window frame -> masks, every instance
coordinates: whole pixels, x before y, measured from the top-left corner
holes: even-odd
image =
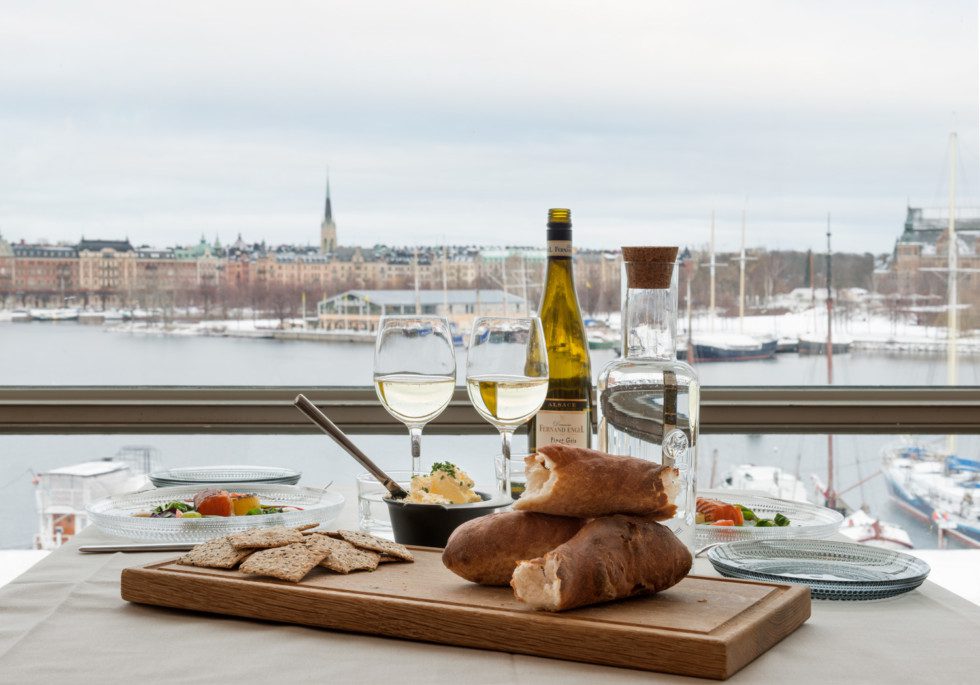
[[[291,405],[296,395],[303,392],[318,405],[343,429],[353,434],[401,434],[405,429],[384,410],[371,387],[135,386],[0,386],[0,434],[105,434],[234,433],[247,434],[312,433],[318,430]],[[872,387],[856,386],[806,387],[745,387],[715,386],[701,388],[701,432],[705,434],[761,433],[822,434],[980,434],[980,387]],[[458,388],[447,410],[425,428],[427,433],[461,435],[491,433],[495,430],[474,411],[463,388]]]

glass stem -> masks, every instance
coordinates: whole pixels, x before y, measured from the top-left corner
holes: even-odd
[[[409,426],[409,430],[411,441],[412,467],[412,475],[421,475],[421,448],[422,426]]]
[[[513,434],[513,430],[505,430],[500,431],[501,436],[502,466],[501,480],[499,484],[500,489],[500,493],[503,497],[512,498],[511,472],[511,439]]]

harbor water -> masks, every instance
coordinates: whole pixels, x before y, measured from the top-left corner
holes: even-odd
[[[366,386],[372,383],[373,347],[369,344],[186,336],[136,335],[70,323],[0,324],[0,385],[219,385]],[[225,463],[282,465],[303,471],[303,483],[322,485],[331,481],[351,485],[361,469],[323,435],[34,435],[0,436],[0,549],[29,547],[36,528],[32,474],[78,462],[110,457],[125,445],[144,444],[158,449],[164,467]],[[776,465],[803,480],[812,494],[811,475],[827,480],[827,441],[824,435],[708,435],[702,435],[697,478],[701,488],[718,481],[730,467],[745,463]],[[856,485],[879,469],[883,447],[895,443],[899,436],[836,436],[835,441],[835,482],[850,506],[868,505],[873,514],[906,527],[917,547],[935,547],[936,533],[891,504],[880,475]],[[854,351],[834,358],[834,383],[852,385],[939,385],[945,383],[945,364],[942,356],[914,356]],[[825,357],[789,354],[765,361],[708,363],[697,366],[703,385],[817,385],[825,383]],[[493,478],[493,459],[499,449],[499,437],[489,425],[483,434],[468,436],[423,436],[423,461],[453,460],[484,484]],[[358,441],[385,469],[401,469],[410,466],[408,433],[404,436],[358,436]],[[964,385],[980,385],[980,358],[964,357],[959,362],[959,382]],[[975,458],[980,452],[979,436],[960,436],[957,444],[960,454]],[[607,350],[593,351],[593,368],[596,374],[614,353]],[[525,445],[523,436],[515,438],[515,451]],[[460,355],[460,379],[466,366]]]

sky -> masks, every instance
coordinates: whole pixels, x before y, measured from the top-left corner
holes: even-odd
[[[958,131],[958,191],[963,205],[980,206],[977,4],[975,0],[722,1],[438,0],[119,2],[4,1],[0,6],[0,233],[9,240],[120,238],[160,246],[210,239],[317,244],[328,167],[340,244],[541,244],[547,208],[571,207],[578,246],[615,247],[625,244],[707,244],[711,212],[715,211],[718,250],[737,248],[744,209],[749,245],[780,249],[822,248],[830,212],[835,251],[890,252],[905,219],[905,206],[946,204],[950,130]]]

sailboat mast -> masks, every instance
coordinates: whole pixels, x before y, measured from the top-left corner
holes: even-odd
[[[418,249],[414,247],[413,254],[414,286],[415,298],[415,315],[421,315],[421,307],[419,273]]]
[[[713,209],[711,215],[710,240],[710,260],[709,264],[710,280],[709,320],[709,329],[713,331],[715,323],[715,279],[716,269],[715,246],[715,213]]]
[[[826,288],[827,328],[826,348],[827,368],[827,385],[833,385],[833,347],[832,324],[832,269],[831,234],[830,213],[827,214],[827,222]],[[826,494],[826,506],[832,509],[836,507],[836,494],[834,490],[834,468],[833,435],[828,433],[827,438],[827,446],[828,470]]]
[[[947,332],[947,385],[957,385],[957,354],[958,322],[957,261],[958,255],[955,228],[956,181],[957,161],[957,134],[952,132],[949,139],[950,151],[950,170],[948,224],[948,298],[947,309],[948,313]],[[955,451],[955,435],[947,435],[947,448],[949,452]]]
[[[693,258],[689,253],[683,263],[683,270],[685,274],[686,282],[686,292],[685,296],[686,302],[687,334],[687,349],[686,358],[688,363],[693,365],[694,361],[693,327],[692,314],[692,304],[691,300],[692,292]]]
[[[832,266],[830,213],[827,214],[827,228],[826,283],[827,334],[826,345],[827,369],[827,381],[828,385],[833,385],[833,351],[832,328],[832,310],[833,306],[832,289]]]
[[[447,275],[448,261],[447,254],[448,248],[444,243],[442,254],[442,276],[443,298],[443,303],[444,307],[443,311],[443,315],[448,320],[450,315],[448,297],[448,273]]]
[[[950,174],[948,220],[948,301],[947,305],[948,317],[947,344],[947,385],[953,385],[957,384],[957,340],[958,336],[957,285],[957,241],[955,231],[956,171],[956,143],[957,133],[950,133]]]
[[[742,214],[741,239],[740,264],[739,291],[739,331],[743,333],[744,327],[745,284],[746,252],[745,246],[746,240],[746,213],[743,207]]]

